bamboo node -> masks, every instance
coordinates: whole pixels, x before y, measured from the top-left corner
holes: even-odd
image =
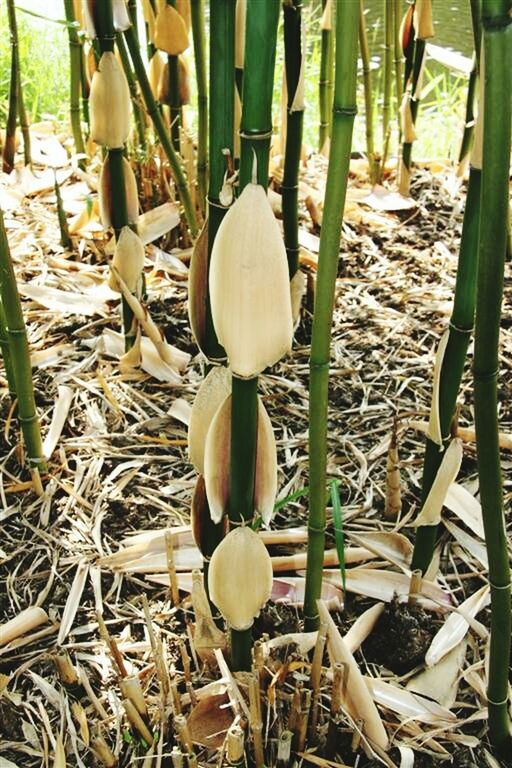
[[[356,116],[358,111],[357,106],[353,106],[339,107],[333,107],[333,115],[339,115],[352,117]]]
[[[467,328],[462,328],[457,326],[451,321],[450,320],[449,326],[450,328],[459,333],[464,334],[471,334],[473,331],[473,327]]]
[[[503,585],[497,585],[491,581],[489,580],[488,582],[491,589],[498,590],[507,590],[511,588],[512,586],[512,582],[509,581],[507,584]]]
[[[248,132],[243,129],[239,129],[239,134],[240,138],[254,140],[263,140],[271,138],[273,134],[273,129],[271,128],[265,131],[260,131]]]

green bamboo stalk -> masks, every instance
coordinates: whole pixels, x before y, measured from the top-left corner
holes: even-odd
[[[197,86],[198,108],[197,170],[198,194],[200,210],[204,214],[206,207],[206,195],[208,179],[207,154],[208,120],[208,106],[207,89],[205,27],[204,0],[191,0],[191,18]]]
[[[31,143],[29,125],[27,114],[24,103],[23,94],[23,89],[21,77],[21,70],[18,65],[18,111],[20,126],[23,138],[24,158],[24,162],[26,166],[31,165]]]
[[[395,87],[396,95],[397,115],[398,113],[398,108],[400,104],[402,96],[402,61],[403,55],[400,38],[400,25],[401,21],[400,12],[401,5],[399,0],[392,0],[393,4],[393,61],[395,76]]]
[[[5,374],[8,386],[10,398],[13,403],[16,401],[16,389],[14,371],[12,363],[9,342],[9,338],[7,328],[7,323],[2,301],[0,294],[0,350],[3,358]]]
[[[80,42],[77,30],[78,26],[76,20],[74,10],[73,0],[64,0],[64,10],[66,15],[70,54],[70,119],[76,154],[81,155],[85,155],[85,147],[83,139],[81,125],[80,102],[81,76],[81,68],[82,46]],[[83,169],[85,166],[84,158],[79,161],[79,167]]]
[[[509,210],[509,167],[511,147],[512,107],[512,20],[509,0],[482,0],[483,43],[485,56],[484,121],[481,209],[478,243],[478,266],[474,366],[475,417],[480,495],[486,543],[489,558],[489,581],[491,588],[491,631],[487,697],[490,741],[505,755],[510,755],[512,744],[508,706],[508,679],[511,633],[511,605],[510,572],[503,508],[503,489],[500,465],[497,380],[499,371],[499,337]]]
[[[13,170],[14,166],[15,148],[19,90],[18,86],[19,80],[19,64],[17,52],[18,46],[17,32],[14,5],[13,0],[8,0],[8,10],[10,34],[11,54],[11,65],[9,95],[9,103],[3,152],[3,171],[8,174]]]
[[[146,131],[144,110],[142,106],[137,88],[137,82],[131,67],[129,58],[124,38],[121,32],[116,32],[116,43],[119,55],[128,84],[130,92],[139,142],[139,147],[144,151],[147,145],[146,140]]]
[[[333,83],[332,79],[333,65],[333,40],[332,29],[322,29],[321,34],[321,52],[319,86],[319,107],[320,113],[319,136],[319,151],[322,151],[326,141],[331,135],[332,123],[332,117],[331,113],[333,94]],[[322,8],[324,11],[328,0],[322,0]]]
[[[147,112],[152,121],[164,152],[171,168],[179,197],[183,206],[185,215],[192,237],[196,236],[198,232],[197,221],[186,180],[179,158],[174,150],[166,129],[161,113],[153,96],[133,27],[129,27],[124,33],[125,38],[136,75],[146,107]]]
[[[474,134],[474,124],[475,118],[474,107],[478,78],[478,73],[476,57],[474,54],[473,59],[473,66],[469,77],[467,93],[464,128],[458,160],[459,166],[465,165],[465,161],[470,153]]]
[[[442,448],[427,437],[424,460],[421,495],[421,505],[425,503],[442,461],[443,456],[450,439],[450,428],[455,412],[457,396],[460,388],[467,351],[473,328],[476,296],[476,279],[478,255],[477,251],[481,188],[481,168],[472,166],[470,171],[460,247],[453,307],[449,329],[449,336],[440,373],[439,408],[439,415],[443,444]],[[420,526],[417,530],[411,568],[420,570],[424,573],[428,568],[432,558],[437,534],[437,525]]]
[[[473,34],[474,46],[473,64],[469,79],[468,86],[464,129],[458,161],[460,169],[464,166],[464,162],[470,153],[474,131],[474,123],[475,119],[474,110],[474,105],[476,94],[476,90],[480,60],[481,34],[481,0],[470,0],[470,4]]]
[[[346,194],[354,118],[356,113],[357,52],[359,4],[349,2],[338,4],[336,24],[335,79],[333,114],[333,130],[327,179],[317,278],[317,285],[312,334],[310,368],[309,458],[310,468],[310,504],[308,528],[309,533],[304,611],[306,631],[316,629],[318,625],[317,601],[321,591],[325,529],[327,444],[328,382],[332,318],[343,212]]]
[[[376,183],[378,173],[378,169],[374,146],[373,115],[373,104],[372,81],[370,63],[370,54],[366,30],[364,4],[364,0],[359,0],[359,43],[363,69],[363,77],[365,104],[365,130],[370,181]]]
[[[284,18],[284,32],[285,66],[287,89],[287,114],[286,141],[283,178],[282,185],[282,203],[284,238],[288,261],[290,280],[296,272],[299,266],[298,213],[298,186],[304,115],[304,106],[300,105],[292,111],[294,98],[298,86],[302,62],[301,16],[302,0],[292,0],[283,4]]]
[[[256,156],[258,172],[258,183],[267,188],[270,141],[272,129],[272,97],[280,2],[276,0],[248,0],[247,6],[245,42],[245,52],[256,51],[258,55],[246,56],[244,68],[241,131],[240,187],[241,191],[251,181],[254,156]],[[254,489],[257,425],[257,377],[246,380],[233,377],[232,390],[230,484],[229,519],[235,524],[252,520],[254,513]],[[231,635],[232,665],[234,670],[251,670],[251,628],[243,632],[232,630]]]
[[[18,416],[27,452],[29,464],[35,481],[40,485],[38,473],[46,472],[47,466],[43,453],[40,426],[35,403],[29,347],[26,330],[6,233],[4,224],[3,213],[0,208],[0,296],[3,307],[9,343],[10,358],[14,375],[14,385],[18,406]]]
[[[89,83],[87,77],[85,52],[83,42],[83,35],[81,34],[79,38],[81,42],[80,63],[81,100],[82,104],[82,113],[84,122],[86,125],[86,134],[88,137],[89,131],[89,126],[90,122],[89,115]]]
[[[377,181],[381,181],[383,171],[388,155],[391,130],[390,125],[393,70],[393,0],[384,0],[384,16],[385,20],[384,29],[384,81],[383,98],[382,121],[382,159],[380,163],[379,173]]]
[[[210,59],[209,87],[210,99],[209,140],[208,230],[208,263],[209,263],[216,234],[227,210],[220,202],[220,194],[227,168],[227,159],[233,158],[234,148],[234,100],[235,74],[234,70],[235,4],[230,0],[219,0],[210,6],[210,24],[209,49]],[[212,320],[210,302],[208,294],[206,310],[205,353],[211,360],[225,360],[225,352],[218,342]]]

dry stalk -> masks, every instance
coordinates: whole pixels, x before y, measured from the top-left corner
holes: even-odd
[[[261,714],[261,703],[260,694],[259,675],[254,672],[248,676],[249,699],[250,717],[250,726],[253,739],[254,749],[254,757],[256,768],[263,768],[265,762],[264,757],[264,751],[262,735],[263,724]]]
[[[193,744],[192,740],[185,716],[180,714],[177,714],[174,719],[174,723],[181,746],[182,749],[187,755],[193,752]]]
[[[128,676],[128,673],[124,664],[123,658],[115,640],[111,637],[101,614],[97,612],[97,618],[100,636],[107,645],[110,651],[118,676],[122,679]]]
[[[293,733],[289,730],[285,730],[279,736],[277,748],[277,768],[288,768],[289,762],[290,762]]]
[[[78,684],[78,674],[71,661],[71,658],[67,652],[64,651],[53,657],[60,680],[67,685],[74,685]]]
[[[342,700],[341,691],[344,683],[345,671],[345,667],[342,663],[336,662],[333,667],[333,678],[331,692],[331,697],[330,718],[327,736],[326,751],[327,756],[331,758],[335,755],[336,751],[337,731],[337,719]]]
[[[174,560],[174,552],[173,537],[171,531],[166,531],[165,538],[165,545],[168,571],[170,582],[170,595],[173,605],[178,606],[180,602],[179,590],[178,586],[175,563]]]
[[[320,695],[320,688],[322,668],[322,662],[327,635],[327,626],[325,622],[322,622],[319,629],[315,646],[312,664],[311,667],[310,682],[312,694],[310,727],[309,732],[309,737],[312,744],[316,744],[317,734]]]
[[[147,718],[147,708],[140,680],[136,674],[122,679],[119,684],[123,698],[131,701],[139,713],[143,718]]]
[[[114,768],[117,764],[117,760],[104,738],[98,734],[91,738],[91,748],[100,762],[107,768]]]
[[[419,594],[421,590],[422,580],[422,573],[421,569],[419,569],[412,571],[410,582],[408,602],[408,606],[410,607],[414,606],[417,602]]]

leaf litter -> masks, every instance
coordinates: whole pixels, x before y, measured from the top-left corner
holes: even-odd
[[[418,584],[409,568],[431,394],[433,361],[449,318],[461,224],[462,190],[428,169],[417,171],[409,201],[367,186],[359,163],[354,163],[344,225],[334,318],[328,437],[328,476],[338,484],[343,515],[345,595],[342,588],[330,506],[322,610],[327,625],[327,648],[311,655],[323,635],[300,633],[307,506],[308,346],[326,161],[313,154],[303,169],[300,189],[302,262],[308,287],[295,337],[294,353],[261,377],[260,393],[274,428],[278,453],[279,493],[272,531],[261,530],[275,563],[273,598],[254,626],[266,628],[255,648],[256,677],[230,674],[226,649],[207,653],[200,642],[209,623],[193,593],[193,570],[202,565],[188,525],[196,474],[187,456],[187,419],[205,370],[188,328],[186,282],[191,247],[166,237],[146,250],[148,298],[143,310],[163,334],[161,343],[180,350],[179,369],[158,357],[159,335],[144,340],[141,368],[122,365],[118,295],[107,290],[109,244],[98,221],[94,173],[67,168],[54,137],[46,135],[37,151],[57,157],[64,204],[74,219],[74,253],[62,249],[48,171],[22,172],[0,180],[8,233],[29,332],[37,401],[51,466],[42,498],[33,496],[21,459],[3,377],[1,395],[0,523],[2,527],[0,598],[6,639],[0,646],[0,698],[2,759],[6,765],[163,765],[171,756],[181,766],[193,741],[198,765],[220,765],[231,729],[241,726],[256,744],[258,716],[268,765],[275,765],[289,729],[297,760],[324,766],[434,766],[452,758],[454,765],[502,766],[486,747],[487,560],[482,538],[471,403],[470,356],[460,397],[461,468],[437,514],[443,524],[434,570]],[[508,263],[501,344],[501,438],[506,510],[512,498],[511,456],[512,309]],[[396,520],[385,519],[386,459],[394,418],[397,428],[402,508]],[[412,663],[394,672],[386,627],[390,619],[407,622],[416,641],[403,634],[405,650],[425,634]],[[178,220],[170,202],[148,221],[147,238],[159,237]],[[171,598],[167,530],[181,594],[177,605]],[[279,194],[279,170],[274,166],[274,192]],[[311,680],[319,680],[318,695],[310,696]],[[381,646],[378,662],[369,648]],[[317,727],[303,738],[313,717]]]

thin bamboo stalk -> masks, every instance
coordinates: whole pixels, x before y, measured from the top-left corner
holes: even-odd
[[[403,85],[402,84],[402,61],[403,55],[400,38],[400,28],[401,18],[400,14],[401,0],[391,0],[393,4],[393,61],[395,76],[395,84],[397,112],[401,101]]]
[[[38,474],[46,471],[47,467],[43,452],[39,420],[36,409],[32,378],[30,355],[26,330],[6,233],[4,223],[3,214],[0,208],[0,295],[5,316],[10,355],[14,377],[14,383],[18,404],[18,417],[22,431],[30,465],[34,480],[40,484]]]
[[[357,48],[357,33],[359,5],[355,3],[342,3],[338,6],[336,23],[335,82],[333,112],[333,131],[327,179],[320,247],[310,361],[310,425],[309,429],[310,495],[308,554],[304,609],[306,631],[317,629],[319,621],[316,601],[320,597],[325,537],[328,383],[332,319],[343,211],[346,193],[354,117],[356,112]]]
[[[483,43],[485,56],[484,125],[481,199],[482,203],[478,240],[478,268],[474,368],[475,418],[480,495],[486,543],[489,556],[489,581],[491,588],[491,630],[488,684],[489,739],[504,754],[509,754],[512,743],[508,710],[508,674],[511,634],[511,605],[510,572],[503,509],[503,494],[498,437],[498,408],[497,381],[499,366],[499,337],[509,210],[509,166],[511,146],[512,98],[512,22],[509,0],[482,0]]]
[[[69,232],[65,210],[64,210],[62,198],[56,174],[54,171],[54,186],[56,198],[57,210],[59,225],[61,236],[61,245],[65,248],[72,248],[72,243]]]
[[[5,374],[7,381],[10,397],[12,402],[15,402],[16,398],[16,390],[14,372],[11,357],[7,327],[7,323],[2,301],[0,295],[0,349],[2,354],[4,365]]]
[[[443,444],[442,448],[427,437],[424,460],[421,496],[422,506],[427,498],[439,468],[450,438],[450,427],[455,412],[457,396],[462,378],[466,355],[473,328],[476,296],[476,279],[478,255],[477,249],[481,194],[481,171],[479,167],[471,166],[470,171],[461,239],[453,308],[450,320],[449,335],[440,374],[439,405],[439,419]],[[425,573],[432,559],[438,527],[434,526],[420,526],[417,530],[411,568],[418,569]]]
[[[370,54],[366,29],[364,5],[364,0],[359,0],[359,43],[363,69],[363,77],[365,104],[365,130],[370,181],[376,183],[378,173],[374,146],[373,113],[373,105],[372,82],[370,63]]]
[[[23,97],[23,89],[21,77],[21,69],[18,64],[18,111],[20,126],[23,138],[24,160],[25,165],[28,166],[31,164],[31,143],[29,125],[28,119]]]
[[[81,66],[82,46],[80,42],[77,30],[77,24],[75,16],[73,0],[64,0],[64,10],[66,15],[70,54],[70,119],[76,154],[85,155],[85,147],[82,134],[81,125],[80,102],[81,74]],[[79,167],[84,168],[85,164],[83,157],[79,162]]]
[[[470,0],[474,47],[473,63],[472,70],[470,74],[468,86],[464,129],[458,161],[459,163],[459,172],[463,170],[465,166],[465,160],[468,158],[471,148],[474,131],[474,123],[475,119],[474,110],[474,106],[480,61],[481,33],[481,0]]]
[[[81,93],[82,113],[84,122],[86,125],[86,137],[89,133],[89,126],[90,122],[89,115],[89,84],[86,69],[86,60],[82,34],[80,37],[81,44],[80,61],[80,71]]]
[[[139,146],[142,150],[146,150],[146,137],[145,132],[146,128],[144,110],[142,106],[137,88],[137,82],[131,66],[124,38],[121,32],[117,32],[116,37],[116,43],[119,56],[128,84],[133,107],[138,136]]]
[[[391,102],[393,75],[393,0],[384,0],[384,76],[383,100],[382,117],[382,159],[380,165],[380,171],[377,181],[381,181],[383,169],[387,159],[389,149],[390,133]]]
[[[164,152],[168,160],[175,181],[176,187],[192,237],[197,235],[198,230],[196,217],[185,176],[178,156],[174,150],[166,129],[161,113],[152,93],[150,84],[146,73],[144,64],[133,26],[123,32],[146,107],[147,112],[152,121]]]
[[[16,135],[16,130],[18,110],[19,87],[18,89],[19,77],[18,42],[14,4],[14,0],[8,0],[7,6],[8,12],[10,34],[11,54],[11,64],[9,94],[9,102],[5,134],[5,139],[3,151],[3,172],[10,173],[14,166]]]
[[[327,139],[331,137],[332,123],[332,117],[331,113],[333,94],[333,82],[332,78],[333,68],[333,39],[332,30],[328,22],[327,27],[321,29],[321,52],[319,86],[319,107],[320,113],[319,136],[319,151],[322,151]],[[322,8],[325,13],[326,6],[329,0],[322,0]],[[332,25],[332,18],[330,22]]]
[[[208,177],[207,158],[208,114],[207,79],[206,70],[206,56],[204,0],[191,0],[191,18],[197,86],[198,110],[197,166],[198,192],[200,210],[204,214],[206,207],[207,175]]]
[[[277,30],[280,6],[279,0],[248,0],[247,6],[245,42],[245,51],[257,51],[259,55],[246,57],[244,68],[241,131],[240,190],[251,181],[254,156],[257,163],[258,183],[267,188],[270,141],[272,130],[272,97],[277,37]],[[233,524],[252,520],[254,513],[254,490],[257,424],[257,377],[250,379],[240,379],[233,376],[232,391],[230,485],[229,518]],[[251,628],[244,631],[231,630],[232,665],[235,670],[251,670]]]
[[[290,280],[299,268],[298,214],[298,182],[303,128],[304,104],[295,105],[295,97],[301,73],[302,60],[301,17],[302,0],[291,0],[290,4],[283,4],[284,18],[284,34],[285,64],[287,91],[287,113],[286,140],[282,194],[282,203],[284,238],[288,261]]]

